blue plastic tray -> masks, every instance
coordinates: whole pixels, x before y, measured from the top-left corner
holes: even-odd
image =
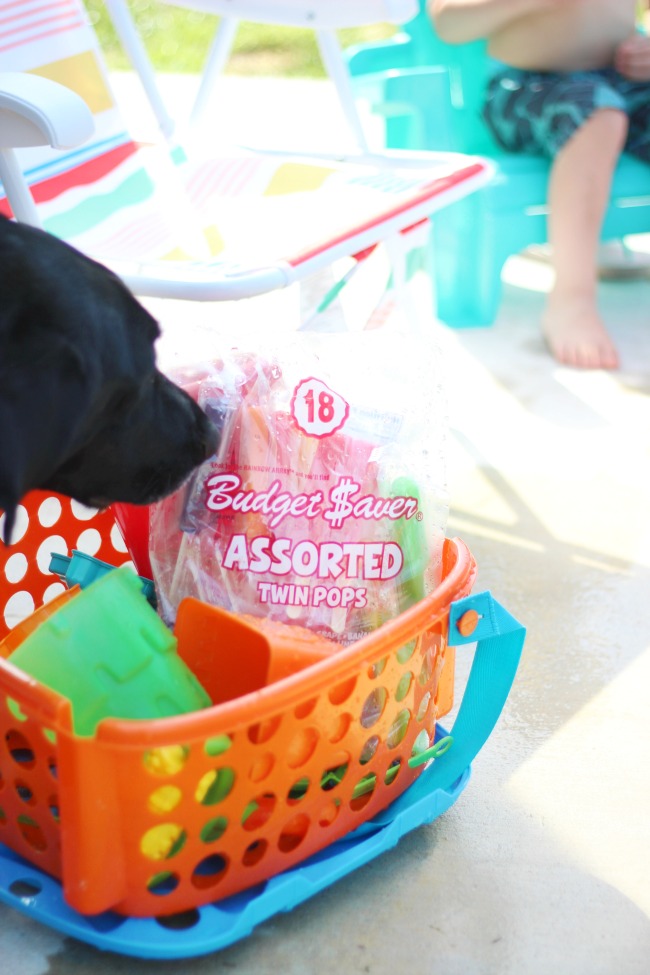
[[[287,912],[396,844],[403,835],[441,815],[454,803],[469,781],[469,766],[449,789],[426,789],[432,766],[425,770],[410,788],[379,816],[296,867],[256,887],[210,905],[166,918],[129,918],[110,912],[90,917],[75,912],[64,902],[61,884],[0,844],[0,900],[46,925],[98,948],[125,955],[151,959],[178,959],[204,955],[226,947],[247,936],[260,923],[280,912]]]

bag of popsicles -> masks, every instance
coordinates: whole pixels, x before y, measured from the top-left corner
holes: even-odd
[[[232,347],[212,361],[178,371],[174,377],[200,404],[222,433],[218,450],[178,493],[153,506],[150,519],[150,555],[161,614],[171,626],[181,599],[192,596],[235,612],[298,625],[345,645],[394,617],[434,589],[440,580],[442,547],[448,509],[445,469],[446,414],[436,345],[377,331],[337,334],[295,333],[268,346],[256,342],[255,351]]]

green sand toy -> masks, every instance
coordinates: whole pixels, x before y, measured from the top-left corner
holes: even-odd
[[[205,708],[211,705],[210,698],[176,652],[177,640],[142,595],[142,583],[130,567],[124,566],[107,574],[82,591],[36,628],[10,656],[10,662],[72,702],[74,732],[81,736],[93,735],[98,723],[105,717],[147,719],[164,718]]]

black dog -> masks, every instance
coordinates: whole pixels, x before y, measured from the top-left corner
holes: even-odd
[[[68,495],[90,506],[103,507],[113,501],[147,504],[173,491],[217,446],[217,433],[192,399],[156,370],[153,344],[159,333],[158,325],[114,274],[49,234],[0,217],[0,508],[5,510],[4,541],[9,541],[17,503],[28,490],[39,487]]]

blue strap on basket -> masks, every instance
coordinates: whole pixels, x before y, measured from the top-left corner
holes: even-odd
[[[116,566],[98,559],[74,548],[70,557],[59,553],[52,553],[49,566],[49,571],[59,575],[69,589],[78,584],[83,589],[110,572],[115,570]],[[156,595],[153,581],[139,575],[143,593],[151,605],[156,609]]]
[[[247,936],[259,924],[278,913],[288,911],[392,847],[406,833],[437,818],[453,804],[470,780],[470,764],[493,729],[513,683],[523,646],[526,630],[486,591],[450,604],[449,643],[455,645],[477,642],[471,671],[456,720],[450,733],[454,743],[425,768],[414,784],[385,810],[353,832],[292,869],[270,879],[265,884],[210,905],[167,918],[126,918],[111,912],[91,917],[79,915],[64,902],[60,882],[42,873],[0,844],[0,900],[37,920],[96,947],[129,956],[154,959],[178,959],[204,955],[226,947]],[[476,627],[472,633],[464,636],[458,626],[469,611],[476,614]],[[448,734],[440,726],[435,737],[439,741]]]

